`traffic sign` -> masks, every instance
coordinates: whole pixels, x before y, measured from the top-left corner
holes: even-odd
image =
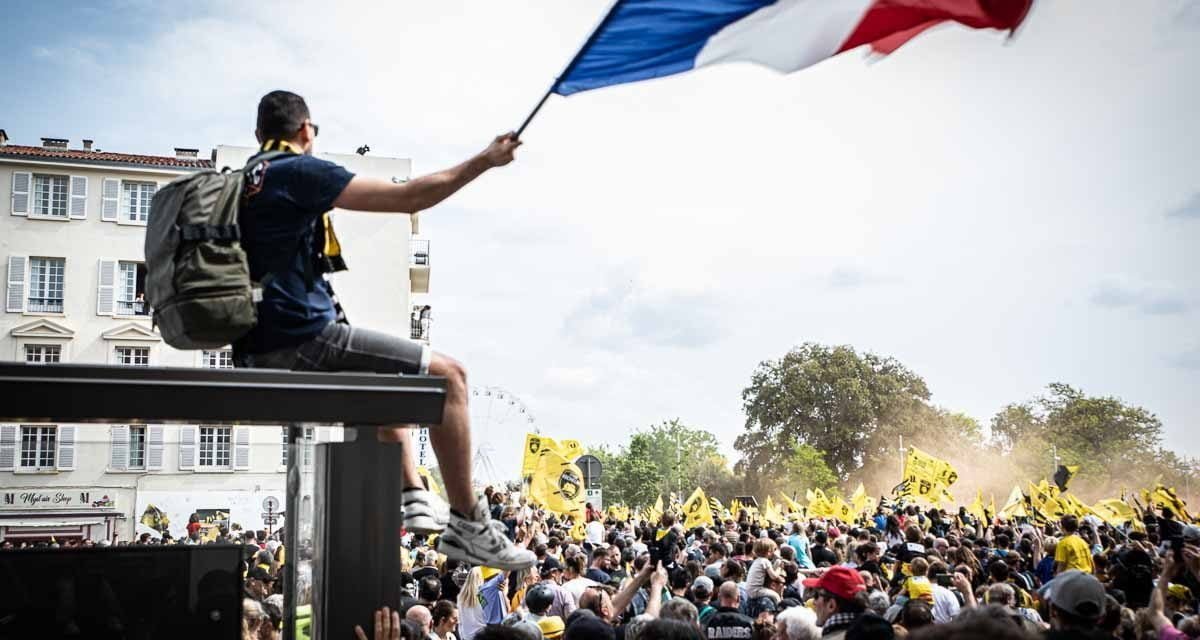
[[[267,496],[262,503],[262,508],[268,512],[275,512],[279,510],[280,503],[278,499],[273,496]]]
[[[278,523],[279,514],[275,512],[267,512],[262,514],[263,525],[272,526]]]
[[[585,487],[589,489],[598,489],[600,486],[600,480],[603,470],[602,464],[599,459],[592,455],[588,454],[578,458],[575,463],[583,473],[584,479]]]

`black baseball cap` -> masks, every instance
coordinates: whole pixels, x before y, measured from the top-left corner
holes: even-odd
[[[544,577],[549,575],[553,571],[557,570],[561,571],[563,567],[559,561],[552,556],[547,556],[543,561],[539,568],[540,575]]]
[[[248,571],[246,577],[248,579],[256,579],[265,582],[272,582],[276,579],[268,572],[260,566],[254,565]]]

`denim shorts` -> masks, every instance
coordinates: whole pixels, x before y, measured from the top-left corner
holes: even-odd
[[[349,372],[369,372],[385,374],[427,374],[433,352],[428,345],[378,331],[353,327],[347,324],[331,323],[325,327],[318,336],[303,344],[263,354],[241,354],[234,360],[237,367],[284,369],[299,371]]]

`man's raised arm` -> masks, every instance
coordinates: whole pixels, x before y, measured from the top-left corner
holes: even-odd
[[[334,203],[336,207],[349,210],[406,213],[415,213],[435,206],[489,169],[505,165],[512,161],[515,149],[522,144],[511,132],[497,137],[483,152],[454,167],[398,184],[386,180],[356,176],[346,186]]]

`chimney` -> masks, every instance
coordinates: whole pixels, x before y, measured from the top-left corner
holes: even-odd
[[[93,145],[94,141],[91,139],[82,139],[83,151],[93,151]]]
[[[197,158],[199,149],[189,148],[180,148],[176,147],[174,150],[177,158],[185,159],[188,158]]]
[[[67,149],[69,141],[65,139],[42,137],[41,139],[43,148],[52,149]]]
[[[5,130],[0,128],[0,146],[4,146],[7,142],[9,138]]]

